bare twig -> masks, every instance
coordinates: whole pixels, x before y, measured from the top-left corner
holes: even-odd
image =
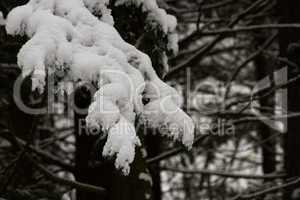
[[[66,179],[58,177],[51,172],[47,169],[41,165],[31,157],[31,155],[26,152],[24,152],[24,155],[38,170],[48,178],[51,180],[56,182],[56,183],[72,187],[77,189],[80,190],[96,193],[104,196],[106,195],[106,191],[105,189],[101,187],[83,183]],[[13,133],[11,133],[9,134],[13,137],[17,144],[16,144],[18,148],[22,151],[29,149],[29,150],[33,149],[28,145],[24,146],[24,144],[22,144],[21,140],[16,137]]]
[[[169,150],[158,155],[152,158],[147,159],[147,163],[150,164],[156,163],[169,158],[176,155],[181,152],[185,150],[185,147],[181,146],[182,147],[179,147]],[[198,136],[195,140],[194,145],[201,141],[205,138],[206,138],[206,135],[200,135],[202,136]]]
[[[76,189],[84,191],[91,192],[102,195],[106,195],[106,191],[105,189],[101,187],[83,183],[76,181],[74,181],[58,177],[51,172],[43,166],[38,163],[33,159],[29,156],[27,154],[27,156],[37,169],[45,175],[46,177],[55,182],[62,185],[69,186]]]
[[[238,66],[234,72],[226,85],[226,91],[224,97],[225,101],[227,98],[229,93],[230,93],[231,86],[232,80],[233,82],[243,68],[250,62],[263,52],[266,48],[270,46],[276,38],[277,36],[277,34],[276,34],[272,36],[259,48],[259,49],[252,54],[243,62]]]
[[[180,169],[168,167],[161,167],[162,170],[175,172],[179,173],[192,174],[199,174],[212,175],[225,177],[229,178],[246,179],[274,179],[283,178],[287,175],[283,174],[276,174],[276,173],[261,175],[255,175],[241,174],[226,172],[217,171],[209,170],[204,170],[206,169],[200,170],[192,170]]]
[[[300,28],[300,24],[262,24],[258,25],[253,25],[245,27],[240,27],[233,29],[222,29],[211,31],[207,31],[199,33],[202,36],[209,36],[221,34],[233,34],[245,32],[262,30],[269,29],[288,29],[286,28],[293,29],[298,29]]]
[[[63,162],[61,159],[54,156],[47,152],[32,146],[33,145],[27,145],[27,149],[32,152],[36,154],[44,159],[48,162],[52,163],[58,166],[59,166],[64,169],[71,172],[75,172],[75,167],[70,164]],[[23,140],[15,136],[16,137],[12,137],[15,139],[14,145],[18,144],[19,147],[17,148],[24,148],[26,144],[27,143]],[[12,133],[7,132],[10,134]],[[5,139],[7,139],[6,137]],[[10,142],[12,142],[11,140]]]
[[[242,195],[242,194],[239,195],[233,198],[232,199],[232,200],[245,199],[254,199],[260,196],[270,193],[272,193],[279,190],[290,187],[294,185],[296,185],[300,183],[300,178],[296,178],[295,180],[279,185],[267,188],[253,193],[247,194]]]
[[[209,43],[201,47],[196,53],[192,55],[181,63],[180,63],[169,71],[169,72],[165,77],[165,79],[170,79],[173,75],[187,67],[194,65],[195,63],[213,48],[217,43],[223,39],[224,39],[225,35],[223,34],[221,34],[219,35]],[[266,1],[267,0],[257,0],[257,1],[252,4],[252,5],[235,16],[229,24],[228,27],[231,28],[235,25],[244,17],[254,9],[262,3]],[[193,37],[193,35],[198,34],[198,31],[197,31],[188,36],[189,37]]]

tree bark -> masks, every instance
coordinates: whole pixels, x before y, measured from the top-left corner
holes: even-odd
[[[299,129],[300,119],[298,116],[293,118],[288,118],[287,122],[288,126],[287,133],[285,136],[285,142],[284,146],[285,154],[285,169],[289,178],[297,176],[300,177],[300,161],[299,157],[300,147],[300,134]],[[285,29],[279,31],[280,56],[287,57],[294,62],[299,66],[300,63],[298,59],[299,55],[299,47],[300,33],[299,29]],[[300,1],[296,0],[284,1],[286,0],[278,0],[278,10],[281,23],[300,23]],[[287,105],[289,113],[296,112],[300,112],[300,81],[296,81],[296,83],[289,85],[288,90],[288,105]],[[291,198],[295,189],[300,187],[299,185],[295,185],[287,190],[284,198],[287,200]],[[299,68],[295,69],[288,67],[288,79],[292,78],[297,74],[299,74]]]
[[[257,130],[260,138],[263,142],[262,149],[262,164],[263,172],[264,174],[268,174],[274,172],[276,169],[276,138],[272,137],[272,136],[276,131],[271,128],[270,125],[264,124],[266,123],[261,122],[258,126]],[[268,76],[271,78],[274,70],[273,67],[275,63],[269,60],[263,55],[259,55],[255,60],[257,81],[259,81],[263,79]],[[259,102],[261,107],[264,108],[269,108],[271,109],[269,114],[273,115],[275,114],[274,109],[274,105],[275,95],[273,94],[267,97],[263,97],[262,94]],[[262,44],[266,38],[267,37],[261,36],[260,37],[256,37],[256,40],[258,44]]]

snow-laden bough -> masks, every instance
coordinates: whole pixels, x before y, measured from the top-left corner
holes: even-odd
[[[94,95],[93,101],[89,107],[86,122],[89,127],[97,127],[108,133],[107,140],[102,153],[105,156],[116,156],[115,166],[122,170],[124,174],[128,174],[135,155],[135,147],[141,144],[134,127],[134,123],[137,117],[153,128],[158,128],[162,134],[180,141],[190,149],[194,138],[194,124],[190,117],[179,108],[181,104],[181,98],[176,91],[161,80],[154,71],[150,58],[145,54],[123,40],[119,34],[113,26],[113,19],[107,6],[109,0],[30,0],[27,4],[13,9],[7,17],[6,30],[9,35],[25,35],[30,38],[22,47],[18,54],[18,64],[21,68],[23,76],[31,75],[32,83],[32,89],[43,93],[47,74],[54,72],[58,69],[67,71],[67,75],[63,81],[70,79],[75,82],[82,81],[97,83],[98,90]],[[116,0],[115,6],[126,4],[140,6],[148,13],[147,21],[161,27],[164,32],[170,36],[169,46],[176,51],[177,45],[177,38],[174,32],[176,25],[176,18],[167,14],[164,10],[159,8],[155,0]],[[101,19],[93,15],[94,11],[101,12]],[[142,101],[143,97],[150,100],[145,106]]]

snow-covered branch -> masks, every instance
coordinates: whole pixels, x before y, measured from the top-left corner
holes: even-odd
[[[13,35],[27,35],[30,39],[22,47],[18,55],[18,64],[21,68],[23,76],[31,75],[32,83],[32,89],[43,93],[45,85],[46,76],[52,74],[58,70],[64,70],[66,74],[62,82],[67,81],[84,81],[97,84],[98,91],[94,94],[94,99],[89,108],[88,115],[86,119],[88,126],[100,128],[109,135],[103,150],[103,156],[116,156],[116,167],[122,169],[124,174],[128,174],[130,170],[129,164],[134,161],[135,147],[141,144],[134,128],[134,122],[138,116],[153,128],[160,128],[162,134],[181,141],[190,149],[194,138],[194,125],[192,119],[180,109],[181,99],[178,93],[159,78],[153,68],[150,58],[130,44],[124,41],[113,26],[113,18],[110,14],[110,10],[106,6],[109,1],[83,0],[68,0],[64,1],[56,0],[32,0],[25,5],[13,9],[8,15],[6,27],[7,33]],[[116,6],[123,4],[136,4],[148,12],[148,20],[160,25],[166,34],[170,34],[171,39],[175,37],[176,18],[168,14],[157,6],[155,1],[119,1],[115,2]],[[100,19],[91,13],[96,11],[102,15]],[[145,106],[142,101],[143,97],[150,100]]]

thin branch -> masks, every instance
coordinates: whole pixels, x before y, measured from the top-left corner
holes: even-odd
[[[194,13],[199,11],[199,9],[195,9],[194,5],[191,9],[182,9],[174,7],[169,5],[163,1],[163,6],[166,10],[170,10],[180,15]],[[234,1],[232,0],[226,0],[222,1],[214,3],[203,5],[201,6],[201,10],[207,10],[216,9],[222,7],[226,7],[224,6],[228,5]]]
[[[229,23],[228,27],[231,28],[233,28],[237,23],[254,9],[258,6],[265,2],[268,2],[268,0],[258,0],[255,2],[250,6],[241,12],[234,16],[233,17]],[[195,31],[186,37],[179,41],[179,46],[183,46],[191,40],[196,36],[199,35],[200,32],[196,30],[197,31]]]
[[[245,49],[248,46],[244,44],[240,44],[242,45],[231,46],[222,48],[215,49],[211,51],[206,55],[210,56],[214,56],[214,55],[223,53],[233,51]],[[170,58],[169,61],[169,62],[173,62],[178,59],[183,57],[194,53],[198,51],[199,50],[197,47],[196,49],[192,49],[180,51],[176,56]]]
[[[238,120],[234,120],[230,122],[233,124],[238,124],[248,122],[260,121],[269,120],[280,120],[289,118],[293,118],[300,117],[300,113],[289,113],[291,114],[286,114],[278,116],[274,115],[276,116],[271,116],[269,117],[265,116],[249,117],[242,118]]]
[[[47,152],[32,146],[33,145],[26,145],[27,149],[32,152],[43,158],[46,161],[50,163],[52,163],[66,170],[71,172],[75,172],[75,169],[73,165],[63,162],[61,159],[55,156],[50,154]],[[12,137],[16,140],[15,141],[11,141],[8,139],[9,137],[2,136],[6,139],[11,142],[15,145],[18,144],[17,148],[24,148],[26,144],[27,143],[23,140],[15,136],[16,137]],[[6,132],[2,132],[3,135],[12,134],[8,131]]]
[[[209,43],[200,48],[197,52],[185,60],[181,63],[180,63],[169,71],[169,72],[165,77],[165,79],[170,79],[172,76],[173,75],[186,68],[187,67],[191,66],[196,64],[200,58],[201,58],[214,47],[217,43],[223,39],[224,39],[225,35],[224,34],[220,34],[213,40]],[[232,20],[229,24],[228,27],[231,28],[235,25],[244,17],[259,5],[267,0],[258,0],[255,2],[249,7],[241,12],[235,17]],[[198,31],[196,31],[189,36],[187,37],[192,37],[193,34],[198,34]]]
[[[51,180],[56,182],[56,183],[68,186],[75,188],[79,190],[91,192],[101,195],[105,196],[106,194],[106,189],[105,189],[101,187],[87,184],[62,178],[58,177],[51,172],[47,169],[41,165],[31,157],[31,155],[26,152],[24,152],[24,156],[42,173],[48,178]],[[32,149],[27,145],[22,144],[20,139],[19,139],[12,133],[10,133],[10,135],[17,144],[15,145],[21,150],[19,151],[24,151],[24,149],[30,149],[28,150]]]
[[[232,102],[226,105],[226,108],[228,108],[235,105],[243,103],[251,103],[252,101],[261,99],[266,97],[274,93],[276,90],[283,89],[289,86],[290,85],[295,83],[300,80],[300,74],[292,78],[286,82],[281,84],[275,85],[274,87],[265,89],[264,90],[260,90],[251,95],[249,95],[243,99]],[[270,90],[261,96],[260,94],[264,91],[267,91],[268,90]]]
[[[233,198],[232,200],[245,199],[254,199],[258,197],[266,194],[275,192],[275,191],[290,187],[291,186],[296,185],[300,183],[300,178],[296,178],[295,180],[289,182],[276,186],[271,187],[257,192],[243,195],[241,194]]]
[[[40,172],[48,178],[53,181],[59,184],[72,187],[82,191],[85,191],[94,193],[105,196],[106,195],[106,191],[105,189],[101,187],[83,183],[76,181],[74,181],[58,177],[51,172],[43,166],[38,163],[33,159],[29,156],[27,156],[29,159]]]
[[[197,174],[212,175],[225,177],[229,178],[244,179],[274,179],[283,178],[287,175],[283,174],[276,174],[276,173],[261,175],[255,175],[241,174],[225,172],[209,170],[204,170],[206,169],[200,170],[192,170],[180,169],[168,167],[161,167],[160,169],[167,171],[178,172],[176,173],[193,174]]]
[[[228,28],[216,30],[211,31],[207,31],[199,33],[202,36],[209,36],[223,34],[233,34],[246,32],[251,31],[255,31],[269,29],[298,29],[300,28],[300,24],[263,24],[259,25],[253,25],[245,27],[241,27],[233,29],[228,29]]]
[[[147,159],[147,164],[151,164],[156,163],[169,158],[176,155],[181,152],[186,150],[186,148],[182,146],[175,148],[162,153],[152,158]],[[205,138],[206,138],[206,135],[202,135],[200,136],[199,136],[195,139],[194,144],[195,145],[201,141]]]
[[[250,62],[262,53],[265,49],[271,45],[276,38],[277,36],[277,34],[276,34],[272,36],[267,40],[265,42],[258,50],[253,53],[245,60],[238,66],[234,72],[226,85],[227,85],[226,88],[225,95],[224,99],[227,99],[229,93],[230,93],[231,86],[232,80],[233,82],[243,68]]]

